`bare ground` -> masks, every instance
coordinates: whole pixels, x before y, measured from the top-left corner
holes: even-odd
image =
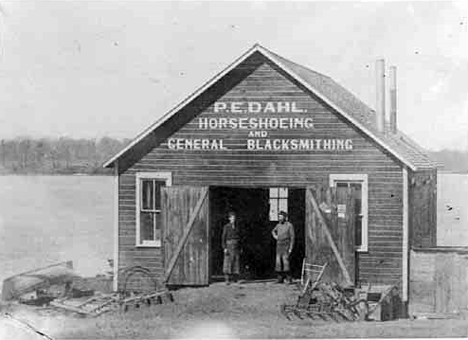
[[[125,313],[121,312],[110,313],[93,319],[81,318],[56,312],[47,316],[27,306],[10,305],[9,310],[12,315],[27,321],[32,325],[55,339],[132,339],[165,338],[327,338],[425,337],[468,337],[468,320],[403,320],[387,322],[357,322],[333,323],[321,321],[303,320],[288,321],[279,313],[279,306],[285,302],[295,302],[298,292],[294,286],[280,285],[269,283],[256,283],[254,284],[232,285],[216,284],[203,288],[187,288],[174,291],[175,303],[133,309]]]

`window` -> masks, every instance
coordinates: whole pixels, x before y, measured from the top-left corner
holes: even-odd
[[[337,200],[338,205],[345,204],[346,195],[349,188],[354,189],[355,201],[355,243],[358,251],[368,251],[368,183],[366,174],[339,174],[333,175],[330,175],[330,186],[336,187]]]
[[[288,212],[288,188],[269,188],[269,204],[270,208],[269,215],[270,221],[278,221],[278,212],[283,211]]]
[[[171,177],[170,173],[137,173],[137,184],[136,189],[137,197],[136,212],[137,216],[136,231],[136,246],[146,246],[157,247],[161,246],[162,231],[161,210],[161,188],[167,185],[171,185]]]

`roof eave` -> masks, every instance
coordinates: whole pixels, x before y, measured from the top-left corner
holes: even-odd
[[[130,149],[144,138],[152,131],[158,127],[180,110],[182,108],[221,78],[254,53],[260,50],[260,44],[256,44],[235,60],[229,65],[205,83],[199,88],[160,118],[152,124],[136,137],[126,146],[104,163],[103,167],[108,168],[112,167],[114,162]]]
[[[315,88],[310,84],[304,80],[292,70],[282,63],[274,58],[267,49],[260,46],[259,47],[262,53],[266,54],[267,57],[274,62],[280,67],[286,71],[295,79],[325,102],[343,116],[382,146],[389,151],[398,159],[412,170],[415,171],[416,167],[414,164],[403,157],[397,152],[390,147],[368,129],[355,119],[345,112],[339,107],[329,100]]]

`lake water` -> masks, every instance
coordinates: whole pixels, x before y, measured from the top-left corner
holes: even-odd
[[[110,270],[107,260],[113,256],[113,184],[111,176],[0,176],[0,285],[6,277],[21,272],[62,261],[73,260],[75,269],[82,275],[92,275]]]
[[[112,177],[108,176],[0,176],[0,286],[3,279],[14,274],[61,261],[73,260],[76,270],[83,275],[93,275],[109,270],[107,259],[112,258],[113,252],[113,192]],[[448,174],[440,174],[438,180],[438,245],[468,245],[468,175]]]
[[[443,173],[438,175],[438,192],[437,223],[438,227],[437,232],[437,241],[439,246],[468,246],[468,174],[445,174]]]

